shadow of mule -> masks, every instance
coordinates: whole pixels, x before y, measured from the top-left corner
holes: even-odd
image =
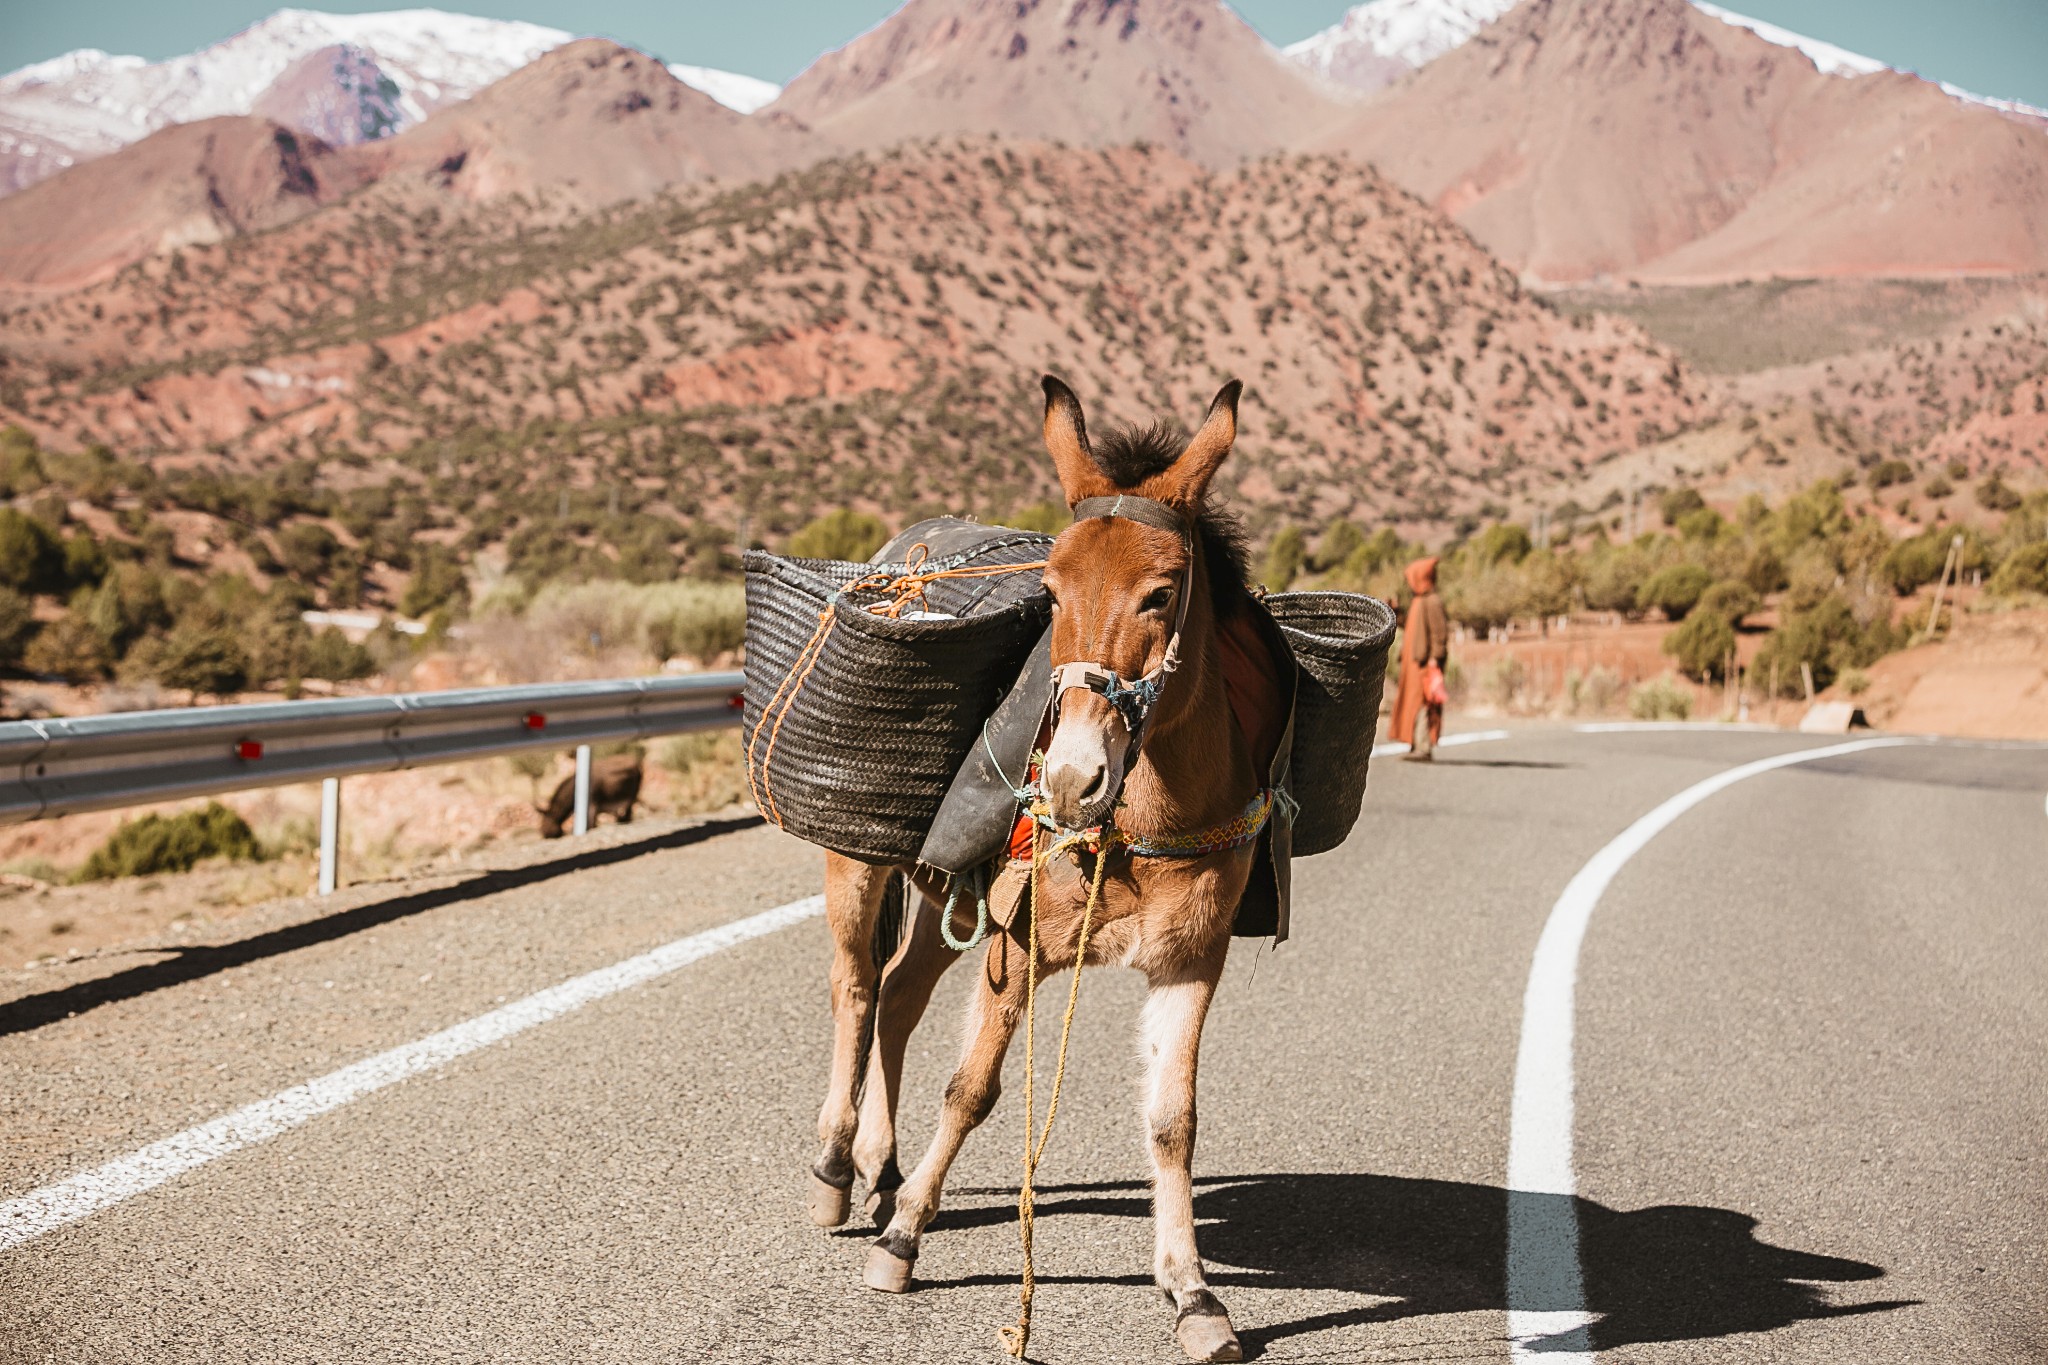
[[[1376,1301],[1283,1323],[1241,1326],[1240,1338],[1253,1353],[1287,1338],[1408,1318],[1475,1311],[1587,1309],[1596,1319],[1590,1330],[1527,1343],[1532,1352],[1602,1350],[1638,1343],[1710,1339],[1776,1330],[1798,1322],[1872,1313],[1913,1305],[1914,1299],[1835,1304],[1823,1285],[1882,1279],[1881,1266],[1760,1241],[1755,1216],[1716,1207],[1663,1205],[1620,1211],[1584,1198],[1511,1192],[1496,1186],[1362,1174],[1271,1174],[1200,1179],[1195,1202],[1201,1249],[1216,1285],[1352,1293]],[[1577,1218],[1585,1303],[1538,1291],[1510,1303],[1507,1285],[1507,1229],[1511,1200],[1518,1218]],[[1149,1216],[1141,1181],[1041,1187],[1037,1215]],[[947,1209],[935,1227],[984,1226],[1014,1217],[1012,1208]],[[1150,1283],[1144,1275],[1041,1277],[1045,1282]],[[1002,1276],[977,1276],[954,1284],[1002,1282]],[[1015,1191],[959,1191],[994,1196]]]

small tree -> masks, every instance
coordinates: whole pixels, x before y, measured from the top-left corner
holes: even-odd
[[[1667,634],[1662,643],[1662,651],[1676,660],[1682,672],[1698,681],[1716,681],[1725,677],[1727,659],[1735,646],[1735,631],[1725,616],[1716,612],[1699,610],[1688,616],[1678,627]]]
[[[1657,571],[1644,581],[1638,594],[1637,604],[1640,609],[1658,608],[1671,621],[1680,621],[1688,615],[1713,582],[1713,575],[1704,567],[1688,563],[1671,565]]]
[[[235,635],[224,627],[181,626],[168,636],[156,661],[157,680],[165,685],[223,697],[245,688],[249,683],[250,659]]]

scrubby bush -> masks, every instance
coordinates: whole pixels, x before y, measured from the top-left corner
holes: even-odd
[[[1630,691],[1628,706],[1630,714],[1637,719],[1649,721],[1684,721],[1690,718],[1693,699],[1690,689],[1673,679],[1664,677],[1638,685]]]
[[[417,618],[424,617],[444,608],[458,609],[468,601],[468,585],[461,561],[452,549],[443,545],[430,543],[420,546],[413,556],[414,574],[400,598],[399,609],[405,615]]]
[[[998,520],[1001,525],[1026,530],[1056,535],[1072,523],[1071,512],[1062,504],[1050,501],[1041,501],[1014,510]]]
[[[815,519],[790,537],[785,550],[792,557],[864,562],[888,541],[888,528],[878,517],[843,507]]]
[[[1567,708],[1572,715],[1597,715],[1607,713],[1621,694],[1622,681],[1618,672],[1606,666],[1594,665],[1583,677],[1574,670],[1567,672],[1565,682]]]
[[[58,591],[64,585],[64,558],[58,541],[42,522],[11,507],[0,507],[0,584],[26,593]]]
[[[121,824],[105,843],[93,851],[76,876],[78,882],[186,871],[211,856],[250,861],[261,857],[261,849],[251,829],[241,816],[216,802],[209,802],[205,808],[168,817],[154,813]]]
[[[1839,594],[1830,594],[1808,609],[1794,613],[1767,637],[1750,671],[1755,678],[1776,677],[1779,694],[1798,697],[1803,690],[1801,664],[1811,667],[1816,689],[1827,688],[1845,668],[1865,666],[1901,643],[1901,633],[1894,630],[1886,616],[1867,623],[1859,621],[1849,602]]]
[[[2008,512],[2019,507],[2023,501],[2021,495],[2004,483],[2000,476],[1995,473],[1979,483],[1975,491],[1975,498],[1979,505],[1987,511]]]
[[[194,693],[224,696],[246,689],[251,681],[251,659],[237,633],[226,627],[181,623],[163,642],[154,662],[155,680],[166,686],[186,689]]]
[[[1275,535],[1267,550],[1260,570],[1259,579],[1267,588],[1275,592],[1284,591],[1294,582],[1306,560],[1306,538],[1298,527],[1287,526]]]
[[[1658,570],[1643,582],[1637,597],[1637,608],[1643,610],[1654,608],[1661,610],[1669,620],[1680,621],[1690,613],[1714,580],[1711,572],[1698,564],[1680,563]]]
[[[84,616],[74,608],[56,621],[45,626],[30,639],[22,655],[23,666],[31,673],[62,678],[74,682],[95,681],[106,676],[112,660],[101,638]]]
[[[1992,575],[1987,586],[1992,594],[2003,597],[2030,594],[2048,595],[2048,542],[2037,542],[2016,549],[2005,558]]]
[[[0,667],[14,667],[21,662],[23,651],[35,628],[32,601],[11,588],[0,587]]]
[[[1693,614],[1708,613],[1721,617],[1732,627],[1739,627],[1746,616],[1761,609],[1762,601],[1746,582],[1738,580],[1724,580],[1711,586],[1699,599]]]
[[[1659,509],[1661,518],[1665,526],[1676,526],[1687,515],[1705,508],[1704,498],[1695,488],[1683,487],[1664,493],[1659,500]]]
[[[1661,646],[1662,652],[1673,657],[1684,674],[1698,681],[1714,681],[1725,677],[1728,657],[1734,649],[1736,637],[1733,627],[1724,614],[1703,609],[1693,612],[1677,627],[1665,635]]]

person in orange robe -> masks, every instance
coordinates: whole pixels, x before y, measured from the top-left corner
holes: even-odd
[[[1393,710],[1392,739],[1413,744],[1407,759],[1429,760],[1441,738],[1443,705],[1430,703],[1425,696],[1425,668],[1444,668],[1449,640],[1447,613],[1436,587],[1437,557],[1428,557],[1409,563],[1403,574],[1412,595],[1403,630],[1398,686]]]

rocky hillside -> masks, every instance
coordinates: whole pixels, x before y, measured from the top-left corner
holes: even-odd
[[[1696,281],[1762,276],[2027,271],[2048,269],[2048,140],[2039,129],[1900,72],[1829,75],[1809,57],[1679,0],[1529,0],[1402,82],[1371,97],[1336,131],[1308,137],[1306,146],[1369,159],[1400,184],[1447,212],[1511,265],[1554,283],[1609,276]]]
[[[518,196],[516,213],[529,218],[648,196],[670,186],[712,179],[755,180],[815,160],[827,150],[817,139],[784,120],[747,118],[678,79],[658,60],[604,40],[590,38],[556,47],[481,93],[394,137],[337,147],[266,118],[226,117],[173,126],[0,202],[0,294],[37,295],[98,280],[135,261],[184,246],[272,228],[372,183],[388,190],[386,197],[457,214],[486,201]]]
[[[0,407],[60,448],[99,442],[157,464],[265,468],[295,462],[323,481],[402,481],[454,516],[476,543],[511,543],[550,524],[571,490],[717,543],[746,516],[753,534],[772,536],[844,502],[903,516],[928,508],[1001,515],[1052,490],[1036,434],[1036,373],[1065,373],[1104,417],[1192,416],[1223,375],[1251,383],[1236,487],[1259,518],[1321,519],[1338,513],[1428,527],[1569,476],[1703,418],[1710,401],[1673,355],[1614,319],[1567,320],[1536,300],[1461,232],[1366,168],[1337,160],[1275,159],[1216,174],[1160,149],[1062,153],[1042,145],[981,140],[829,162],[761,186],[697,189],[546,223],[503,212],[465,215],[380,187],[276,231],[150,260],[101,285],[0,316],[9,344]]]
[[[815,62],[768,108],[803,122],[843,146],[868,150],[935,135],[987,133],[1100,147],[1146,141],[1218,169],[1275,149],[1333,121],[1343,107],[1334,86],[1323,86],[1275,52],[1221,0],[1064,0],[1060,3],[1016,3],[1012,0],[910,0],[883,24]]]

